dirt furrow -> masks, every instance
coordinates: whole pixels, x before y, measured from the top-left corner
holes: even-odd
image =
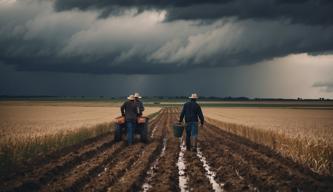
[[[71,152],[64,156],[57,159],[51,161],[47,164],[43,166],[34,167],[36,168],[31,172],[27,172],[24,176],[16,178],[10,181],[3,183],[4,188],[13,191],[32,190],[36,190],[42,185],[47,183],[56,175],[66,171],[72,168],[79,163],[91,158],[98,153],[102,152],[114,144],[112,140],[113,136],[110,135],[101,139],[99,142],[92,144],[85,145],[81,148],[75,151]]]
[[[161,109],[158,116],[155,116],[152,120],[151,118],[148,132],[149,139],[150,141],[151,137],[154,137],[153,131],[154,133],[156,129],[155,128],[159,121],[161,121],[161,119],[160,118],[164,116],[166,116],[164,115],[168,112],[167,111],[166,109]]]
[[[50,190],[65,191],[78,191],[87,183],[93,178],[103,171],[103,168],[108,164],[115,161],[114,160],[118,155],[119,152],[123,150],[127,150],[125,142],[120,142],[122,143],[117,143],[111,148],[104,152],[97,155],[93,158],[79,165],[65,174],[63,175],[57,175],[63,178],[59,179],[55,178],[53,183],[50,184],[42,189],[46,191]],[[156,122],[154,121],[149,124],[153,124]],[[160,120],[155,120],[158,121]]]
[[[97,155],[93,158],[86,161],[80,164],[70,171],[63,174],[59,175],[52,180],[52,182],[47,185],[42,187],[41,191],[75,191],[80,188],[80,186],[88,180],[89,180],[90,176],[95,175],[100,169],[114,158],[115,154],[119,153],[125,146],[125,142],[115,144],[105,151]]]
[[[147,170],[148,172],[149,166],[147,166],[151,163],[161,150],[161,145],[158,143],[154,142],[154,143],[147,144],[149,145],[145,148],[145,151],[141,154],[139,158],[140,160],[133,163],[133,164],[125,174],[124,176],[119,179],[117,183],[108,188],[108,191],[137,191],[140,189],[140,185],[143,181],[144,175]]]
[[[298,170],[293,167],[289,167],[282,163],[277,159],[269,157],[257,149],[255,149],[243,144],[242,138],[235,136],[235,137],[215,127],[208,125],[205,129],[211,138],[215,138],[218,142],[214,144],[218,146],[220,150],[223,151],[221,155],[227,156],[237,163],[232,164],[235,171],[238,176],[262,190],[275,190],[290,191],[294,190],[317,191],[326,191],[330,188],[325,187],[323,184],[316,181],[307,175],[302,175]]]
[[[133,164],[135,164],[146,151],[146,146],[141,143],[138,143],[128,147],[124,150],[111,162],[105,166],[104,170],[100,172],[97,176],[92,178],[90,182],[83,187],[82,191],[106,191],[108,187],[113,185],[122,177],[123,177],[126,172],[132,168]],[[159,127],[158,122],[154,122],[153,124],[150,124],[149,129],[151,130],[155,129]],[[159,122],[164,118],[159,115]],[[161,114],[165,114],[165,110],[161,110]]]
[[[154,138],[152,138],[150,143],[144,148],[144,150],[138,159],[133,164],[125,174],[123,177],[119,178],[118,182],[108,188],[108,191],[139,191],[144,181],[144,179],[149,169],[152,162],[158,157],[162,150],[163,146],[163,140],[165,132],[165,125],[168,121],[170,115],[169,112],[171,110],[167,108],[162,116],[161,120],[156,126],[157,129],[155,133]]]
[[[165,150],[164,155],[160,157],[158,164],[154,171],[154,175],[150,178],[147,188],[143,191],[179,191],[178,182],[178,172],[176,164],[178,158],[179,150],[179,140],[173,136],[172,130],[171,123],[175,121],[178,115],[173,108],[170,111],[172,116],[168,122],[170,123],[167,125],[166,134],[167,144]]]
[[[216,176],[216,175],[215,171],[211,168],[207,159],[203,154],[199,145],[198,143],[198,145],[197,151],[196,155],[199,159],[201,161],[202,165],[205,170],[205,175],[208,179],[211,184],[213,191],[218,192],[219,192],[223,191],[222,186],[223,184],[217,182],[215,178]]]
[[[251,191],[251,183],[239,177],[236,171],[237,167],[233,165],[238,164],[234,159],[230,153],[225,153],[223,147],[215,145],[218,141],[207,136],[207,137],[204,136],[204,131],[200,131],[203,133],[199,136],[203,138],[199,140],[199,141],[202,152],[207,158],[211,166],[216,173],[216,178],[217,182],[223,184],[223,189],[227,191]]]
[[[102,171],[96,176],[92,177],[91,181],[82,188],[81,191],[106,191],[108,187],[116,183],[120,177],[122,177],[130,167],[140,156],[144,148],[144,144],[140,143],[136,144],[128,147],[127,149],[122,151],[113,161],[106,165]]]
[[[226,143],[230,148],[237,149],[238,153],[244,157],[248,161],[254,164],[253,168],[254,167],[258,168],[259,172],[267,171],[267,175],[271,176],[273,180],[274,179],[286,184],[290,188],[308,191],[330,191],[333,187],[332,179],[328,181],[326,177],[320,176],[313,172],[310,173],[301,168],[298,164],[293,162],[289,162],[284,158],[280,155],[274,152],[270,152],[265,150],[261,150],[261,147],[252,143],[249,141],[243,138],[229,134],[224,134],[228,136],[228,139],[225,139]],[[213,133],[223,134],[222,130],[216,127],[212,126],[211,129],[219,132],[215,132]],[[272,181],[273,184],[278,182]],[[279,170],[278,172],[275,170]]]
[[[196,155],[196,152],[186,151],[185,155],[186,163],[186,168],[187,172],[186,172],[188,179],[189,177],[188,183],[188,187],[189,191],[193,192],[212,191],[214,191],[213,190],[210,183],[208,179],[205,175],[205,171],[202,165],[202,164]]]
[[[214,142],[214,145],[219,147],[222,158],[220,158],[214,161],[216,164],[220,159],[222,162],[226,159],[230,160],[228,166],[230,166],[229,171],[231,170],[233,176],[235,179],[235,175],[241,183],[245,184],[242,190],[246,189],[249,190],[255,190],[257,189],[267,191],[267,190],[272,191],[281,190],[285,191],[289,191],[290,187],[288,184],[283,183],[275,176],[268,173],[266,169],[261,169],[261,165],[256,165],[248,161],[248,159],[243,157],[244,154],[239,154],[239,147],[232,149],[224,143],[227,138],[215,138],[216,142]],[[206,128],[206,131],[210,133],[208,137],[214,138],[216,133],[210,132],[211,130]],[[229,187],[230,189],[238,185],[236,184]],[[228,187],[229,184],[233,184],[227,182],[225,187]],[[273,179],[276,182],[272,182]],[[236,180],[232,180],[233,182]]]
[[[147,192],[151,187],[151,181],[152,179],[155,175],[156,170],[159,168],[160,159],[165,155],[165,153],[167,145],[167,138],[164,138],[163,141],[163,146],[161,152],[158,156],[151,164],[148,170],[144,180],[143,181],[142,188],[141,188],[143,192]]]
[[[277,167],[272,168],[275,169],[275,168],[285,170],[290,172],[288,173],[295,175],[299,177],[304,177],[304,179],[310,180],[315,183],[317,182],[328,181],[333,178],[320,176],[320,175],[301,165],[296,163],[292,160],[288,158],[283,157],[276,152],[269,148],[265,146],[254,143],[247,139],[226,132],[219,128],[212,125],[210,125],[208,129],[212,131],[216,134],[223,134],[233,145],[233,142],[237,142],[237,145],[243,148],[245,148],[256,154],[257,154],[256,157],[263,158],[263,160],[271,162],[273,160],[272,165]]]
[[[178,170],[176,164],[178,158],[179,150],[179,143],[177,142],[172,141],[168,140],[168,145],[166,149],[165,155],[160,159],[159,166],[154,176],[151,181],[151,186],[149,190],[147,191],[177,191],[179,190],[178,177]]]

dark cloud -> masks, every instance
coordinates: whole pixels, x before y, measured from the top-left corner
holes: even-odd
[[[331,63],[332,59],[323,59],[333,56],[319,56],[321,61],[326,60],[325,62],[317,62],[317,57],[308,56],[301,54],[278,59],[271,62],[245,66],[204,69],[196,69],[183,73],[176,74],[142,75],[109,75],[79,74],[52,72],[37,72],[15,71],[12,66],[0,64],[0,94],[15,95],[38,95],[79,96],[83,95],[88,96],[125,96],[135,92],[139,92],[144,96],[162,95],[163,96],[188,95],[192,92],[196,92],[201,96],[239,96],[277,98],[317,98],[322,97],[329,98],[333,98],[333,92],[324,92],[319,88],[312,88],[313,82],[319,81],[328,82],[324,80],[330,79],[333,69]]]
[[[168,21],[183,19],[187,20],[198,19],[217,19],[225,17],[235,17],[239,19],[283,19],[288,20],[294,23],[299,23],[321,25],[329,25],[333,24],[333,1],[327,0],[180,0],[167,1],[163,0],[99,0],[95,1],[85,0],[56,0],[55,5],[56,10],[60,11],[64,10],[68,10],[76,8],[84,10],[93,9],[100,9],[104,10],[102,16],[106,17],[110,14],[117,13],[116,9],[123,8],[131,8],[135,7],[141,9],[159,9],[168,10],[167,19]]]
[[[199,21],[186,20],[179,20],[172,22],[164,22],[166,15],[171,19],[171,15],[182,9],[190,11],[197,6],[196,15],[209,11],[213,13],[214,9],[208,9],[210,5],[223,6],[235,5],[241,1],[209,1],[209,5],[201,1],[133,1],[90,1],[56,1],[56,6],[60,9],[68,11],[55,12],[51,1],[28,0],[21,0],[8,7],[0,7],[0,62],[13,66],[20,71],[45,71],[96,74],[155,74],[178,73],[198,68],[208,68],[247,65],[256,63],[291,54],[304,53],[314,54],[327,53],[333,50],[333,26],[310,25],[302,23],[293,23],[283,20],[269,20],[222,18],[203,24]],[[313,1],[265,1],[268,7],[273,3],[282,5],[297,6],[315,2]],[[112,10],[118,10],[116,16],[97,19],[105,11],[96,8],[108,7]],[[263,1],[249,1],[247,7],[257,4],[258,15],[265,6],[261,8]],[[158,7],[158,9],[139,10],[125,7],[141,6]],[[320,5],[326,3],[323,1],[315,1]],[[122,11],[113,6],[122,6]],[[86,11],[79,11],[73,7],[77,7]],[[167,11],[163,11],[162,7],[166,7]],[[272,10],[264,14],[271,14]]]
[[[70,9],[77,8],[84,10],[90,9],[93,8],[102,8],[110,6],[134,7],[157,8],[162,8],[160,9],[171,7],[183,7],[190,6],[194,4],[218,3],[223,3],[233,1],[231,0],[97,0],[93,1],[87,0],[56,0],[55,4],[55,8],[58,10],[66,10]]]

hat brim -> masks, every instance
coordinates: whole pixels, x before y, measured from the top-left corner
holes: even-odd
[[[198,99],[198,97],[188,97],[191,99]]]
[[[143,97],[139,96],[134,96],[134,98],[138,98],[141,99]]]
[[[128,100],[134,100],[134,97],[127,97]]]

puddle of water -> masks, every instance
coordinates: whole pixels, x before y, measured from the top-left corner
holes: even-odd
[[[143,192],[147,192],[152,186],[149,184],[154,176],[155,174],[155,170],[157,170],[160,158],[164,156],[167,144],[167,138],[164,138],[163,141],[163,147],[159,157],[155,159],[155,160],[152,164],[147,173],[147,175],[145,179],[144,184],[142,186],[142,190]]]
[[[179,187],[181,190],[181,192],[185,192],[188,191],[187,187],[188,179],[185,174],[185,170],[186,170],[184,154],[186,150],[186,148],[184,144],[183,145],[180,139],[180,150],[178,158],[177,167],[178,165],[179,181]]]
[[[206,176],[209,180],[212,185],[214,191],[218,192],[222,192],[223,190],[221,186],[215,179],[216,173],[213,171],[212,170],[203,154],[202,153],[201,149],[198,146],[197,149],[197,156],[200,160],[201,161],[206,172]],[[222,185],[223,187],[223,184]]]
[[[160,126],[155,126],[152,131],[151,134],[151,136],[149,137],[153,138],[155,133],[157,129],[157,127],[158,127]]]

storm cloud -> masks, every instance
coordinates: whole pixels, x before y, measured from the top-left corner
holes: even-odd
[[[73,9],[77,8],[82,10],[95,9],[100,9],[104,10],[103,15],[118,13],[119,8],[130,8],[137,7],[141,10],[148,9],[168,10],[167,20],[177,20],[182,19],[186,20],[199,19],[218,19],[224,17],[235,17],[239,19],[285,19],[295,23],[326,25],[333,25],[333,2],[329,0],[179,0],[173,0],[169,1],[161,0],[98,0],[94,1],[86,0],[56,0],[55,5],[56,10],[60,11]]]
[[[332,1],[316,0],[292,1],[272,0],[266,1],[262,0],[248,1],[239,0],[233,1],[188,1],[162,1],[142,0],[136,1],[122,0],[116,1],[62,0],[50,1],[28,0],[18,0],[0,7],[0,62],[13,66],[19,71],[44,71],[95,74],[155,74],[178,73],[198,68],[207,68],[249,65],[293,54],[301,53],[316,54],[325,53],[333,50]]]

